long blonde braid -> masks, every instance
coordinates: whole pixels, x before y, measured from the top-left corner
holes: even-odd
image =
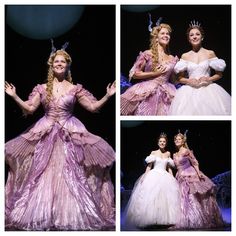
[[[72,61],[72,60],[70,56],[66,51],[62,50],[57,50],[56,52],[51,54],[49,58],[47,63],[49,67],[48,70],[47,80],[46,89],[47,93],[46,100],[46,104],[48,105],[50,101],[52,96],[53,86],[54,75],[52,67],[53,63],[54,60],[57,55],[62,55],[65,59],[68,65],[67,73],[66,76],[66,80],[71,83],[73,84],[70,68]]]
[[[150,34],[150,47],[152,54],[152,71],[156,71],[157,70],[157,66],[159,58],[158,49],[159,43],[157,41],[158,34],[162,28],[166,28],[169,32],[170,34],[172,31],[171,27],[167,24],[166,24],[163,23],[158,26],[156,26],[152,28],[152,32]],[[166,51],[167,54],[169,54],[169,46],[167,46]]]

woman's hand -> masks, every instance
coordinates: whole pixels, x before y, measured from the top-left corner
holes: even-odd
[[[5,91],[9,96],[14,97],[16,96],[16,89],[14,85],[13,84],[9,84],[6,80],[5,85]]]
[[[190,78],[188,79],[186,84],[192,87],[197,88],[201,87],[200,85],[199,87],[200,81],[199,80],[192,78]]]
[[[199,80],[199,87],[208,86],[211,82],[209,79],[209,77],[201,77]]]
[[[159,65],[157,68],[156,72],[155,70],[155,77],[159,76],[167,72],[167,66],[165,65]]]
[[[115,81],[111,84],[110,82],[108,85],[106,89],[107,91],[107,96],[110,97],[115,94],[116,90],[116,82]]]

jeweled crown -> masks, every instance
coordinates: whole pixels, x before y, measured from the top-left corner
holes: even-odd
[[[197,21],[193,20],[192,20],[189,25],[189,27],[194,28],[195,27],[199,27],[197,28],[201,27],[201,23]]]

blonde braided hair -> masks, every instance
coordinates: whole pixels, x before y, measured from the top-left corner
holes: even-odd
[[[48,70],[47,80],[46,87],[47,94],[46,99],[46,104],[48,105],[51,99],[52,95],[53,87],[53,83],[54,77],[53,68],[52,68],[54,60],[57,55],[60,55],[64,57],[67,63],[66,79],[69,82],[73,84],[70,68],[72,61],[72,60],[69,54],[64,50],[57,50],[57,51],[51,54],[49,58],[47,63],[49,67]]]
[[[166,28],[170,34],[172,31],[171,27],[167,24],[163,23],[158,26],[153,27],[151,32],[150,35],[150,47],[152,54],[152,71],[156,71],[157,69],[158,59],[159,61],[158,48],[159,44],[156,39],[157,39],[158,35],[158,34],[162,28]],[[167,46],[166,51],[169,55],[169,46]]]

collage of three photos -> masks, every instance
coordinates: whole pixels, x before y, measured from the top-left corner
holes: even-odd
[[[231,5],[111,5],[5,5],[5,188],[5,231],[115,231],[119,232],[132,231],[231,231],[231,152],[232,148],[231,59],[231,40],[232,34]],[[121,61],[116,61],[118,48]],[[115,71],[119,62],[120,75]],[[116,22],[119,11],[120,22]],[[120,45],[116,44],[118,36],[120,40]],[[115,32],[119,26],[119,35]]]

